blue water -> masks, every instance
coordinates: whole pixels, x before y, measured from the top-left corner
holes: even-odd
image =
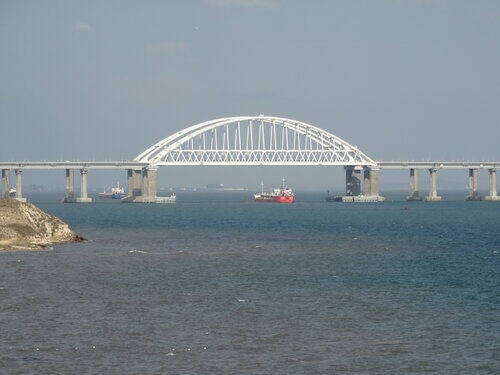
[[[398,195],[384,203],[365,204],[324,203],[324,192],[303,192],[292,205],[246,203],[249,192],[200,193],[178,192],[178,203],[161,205],[127,204],[105,199],[91,204],[62,204],[56,196],[43,194],[28,198],[44,210],[58,216],[91,242],[57,246],[48,252],[0,253],[0,373],[8,374],[500,374],[500,202],[464,202],[462,196],[442,202],[406,202]]]

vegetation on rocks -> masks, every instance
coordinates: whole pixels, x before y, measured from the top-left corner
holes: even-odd
[[[44,212],[32,204],[19,202],[14,199],[0,199],[0,250],[33,249],[44,249],[51,245],[72,242],[76,242],[85,241],[82,237],[71,230],[66,223],[54,216]]]

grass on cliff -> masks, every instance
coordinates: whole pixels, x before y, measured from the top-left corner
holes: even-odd
[[[6,225],[6,227],[10,228],[20,235],[22,237],[26,237],[33,236],[37,233],[36,232],[33,228],[27,225],[16,223],[11,223]]]

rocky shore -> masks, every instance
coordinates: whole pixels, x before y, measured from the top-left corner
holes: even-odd
[[[80,242],[86,240],[71,230],[68,225],[58,218],[41,210],[33,204],[19,202],[14,199],[0,199],[0,251],[31,250],[41,250],[50,248],[51,245],[73,242]]]

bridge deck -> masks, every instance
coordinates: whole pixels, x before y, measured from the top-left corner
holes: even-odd
[[[80,169],[84,168],[89,169],[143,169],[150,165],[146,162],[142,162],[122,160],[123,161],[22,161],[0,162],[0,169]],[[433,168],[442,169],[491,169],[500,168],[500,161],[495,162],[487,161],[377,161],[377,166],[382,169],[429,169]],[[303,165],[315,165],[310,163],[306,163]]]
[[[380,161],[376,163],[382,169],[434,169],[432,168],[441,169],[493,169],[500,168],[500,162],[478,161],[425,161],[421,162],[417,161]]]
[[[89,169],[140,169],[148,167],[149,163],[122,160],[124,161],[24,161],[0,162],[0,169],[80,169],[84,168]]]

